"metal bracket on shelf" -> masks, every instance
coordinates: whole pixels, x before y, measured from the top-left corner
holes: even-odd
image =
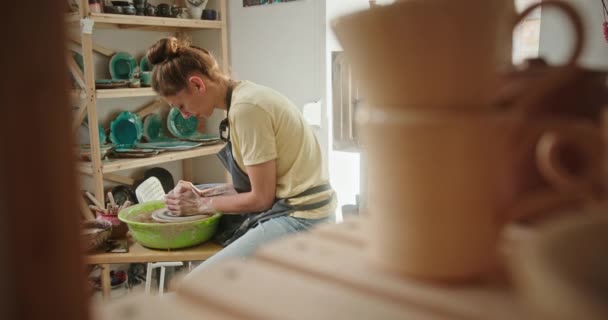
[[[80,20],[81,32],[83,34],[92,34],[93,32],[94,21],[92,19],[88,18],[85,18]]]

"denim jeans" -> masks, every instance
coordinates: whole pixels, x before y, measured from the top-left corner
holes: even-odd
[[[297,218],[289,216],[284,216],[271,219],[260,224],[253,228],[229,245],[202,263],[191,272],[186,278],[195,273],[200,272],[210,265],[231,258],[238,258],[243,259],[253,254],[255,250],[264,244],[291,234],[308,230],[316,224],[333,221],[333,215],[327,218],[317,219],[309,219]]]

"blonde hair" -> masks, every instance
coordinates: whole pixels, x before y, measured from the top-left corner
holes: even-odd
[[[162,96],[171,96],[176,94],[187,87],[188,83],[188,76],[194,72],[198,72],[204,75],[213,81],[219,81],[224,75],[214,57],[205,49],[193,46],[187,41],[178,39],[174,37],[167,37],[158,41],[148,50],[147,55],[148,60],[154,67],[152,73],[152,87],[155,92]]]

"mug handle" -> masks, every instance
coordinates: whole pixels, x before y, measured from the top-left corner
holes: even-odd
[[[536,164],[541,174],[555,189],[561,193],[577,193],[581,195],[588,195],[592,190],[594,184],[594,180],[601,176],[601,158],[602,142],[598,129],[597,133],[565,132],[548,131],[542,134],[536,146]],[[579,168],[574,169],[568,168],[561,157],[560,150],[564,150],[565,145],[575,146],[576,152],[579,157],[576,161]]]
[[[555,74],[550,74],[543,79],[534,89],[528,90],[528,93],[519,99],[514,106],[514,110],[528,114],[532,112],[536,108],[543,107],[540,103],[546,96],[551,94],[552,92],[578,75],[578,71],[576,64],[582,52],[585,41],[585,37],[584,26],[581,18],[576,9],[569,4],[558,0],[544,0],[544,1],[534,4],[529,7],[516,17],[513,25],[513,29],[527,16],[533,11],[540,7],[554,7],[559,9],[564,12],[571,22],[574,28],[575,36],[575,45],[566,64]]]
[[[586,124],[568,131],[545,131],[536,142],[535,157],[536,165],[541,175],[548,183],[550,187],[532,191],[517,202],[508,212],[507,219],[512,220],[518,220],[575,205],[585,200],[594,200],[594,187],[597,179],[601,179],[602,161],[602,141],[599,129],[594,128],[591,124]],[[579,165],[579,170],[569,168],[562,158],[560,152],[564,150],[564,146],[574,146],[576,154],[580,157],[575,165]]]

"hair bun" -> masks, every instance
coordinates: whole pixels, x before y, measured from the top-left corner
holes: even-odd
[[[188,46],[188,44],[183,42],[174,37],[169,37],[158,40],[147,52],[148,61],[153,65],[161,63],[171,59],[176,56],[178,56],[182,49]]]

